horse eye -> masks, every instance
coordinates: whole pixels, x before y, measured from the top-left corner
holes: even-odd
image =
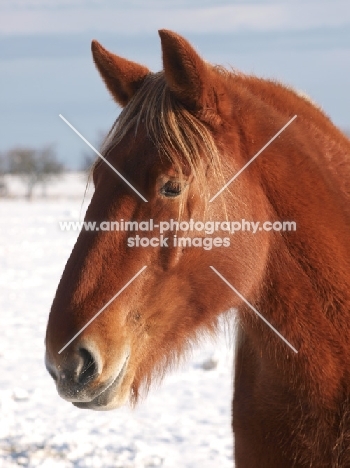
[[[179,182],[173,181],[168,181],[161,187],[160,192],[161,194],[167,197],[176,197],[181,194],[181,185]]]

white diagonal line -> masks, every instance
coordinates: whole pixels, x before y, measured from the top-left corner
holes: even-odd
[[[228,285],[245,303],[260,317],[260,319],[267,325],[285,342],[295,353],[299,353],[298,352],[289,342],[286,338],[285,338],[266,320],[264,316],[259,313],[233,286],[212,266],[209,267]]]
[[[294,117],[288,121],[286,125],[280,130],[266,143],[264,147],[259,150],[236,174],[208,201],[211,202],[217,198],[236,178],[256,159],[275,139],[297,118],[297,115],[294,115]]]
[[[90,142],[84,138],[76,128],[60,114],[59,115],[59,116],[77,135],[96,153],[118,176],[145,202],[147,202],[147,199],[143,197],[143,196],[125,177],[111,164],[104,157],[100,152],[96,150]]]
[[[143,266],[138,272],[138,273],[133,276],[115,295],[96,313],[86,324],[72,339],[67,342],[65,346],[62,347],[58,353],[59,354],[67,348],[85,329],[104,311],[122,292],[147,268],[147,266]]]

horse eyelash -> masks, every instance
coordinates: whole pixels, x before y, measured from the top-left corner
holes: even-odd
[[[168,181],[161,187],[160,192],[161,194],[169,198],[174,197],[176,197],[181,194],[182,190],[181,184],[179,182],[173,181]]]

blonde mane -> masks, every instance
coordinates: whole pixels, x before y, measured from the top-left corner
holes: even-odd
[[[144,125],[148,136],[159,152],[161,157],[166,157],[172,164],[179,175],[180,180],[184,178],[183,167],[188,166],[203,190],[203,196],[207,202],[210,197],[206,180],[206,172],[209,165],[218,179],[223,181],[219,151],[209,128],[180,104],[172,94],[166,83],[163,72],[148,74],[142,86],[123,110],[113,125],[102,146],[101,152],[105,157],[131,130],[136,133],[140,124]]]

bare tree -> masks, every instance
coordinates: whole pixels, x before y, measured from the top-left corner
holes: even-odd
[[[9,166],[9,171],[13,174],[19,175],[26,186],[26,198],[30,200],[32,198],[34,188],[38,183],[42,184],[44,193],[45,193],[47,183],[54,178],[59,176],[63,172],[64,168],[63,164],[58,161],[54,150],[52,146],[47,146],[42,149],[24,148],[14,148],[8,151],[7,155]]]

